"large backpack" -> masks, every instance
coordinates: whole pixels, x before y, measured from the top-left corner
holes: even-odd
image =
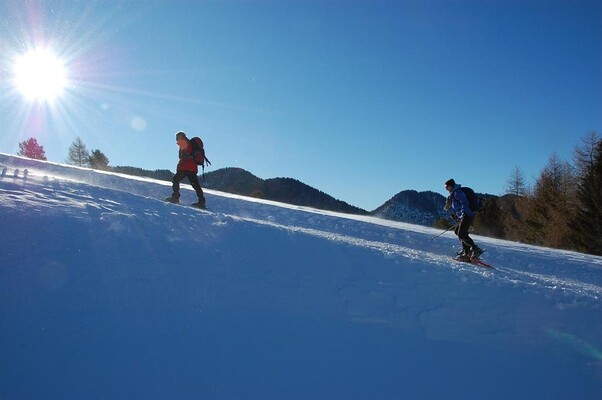
[[[468,187],[461,187],[462,192],[463,191],[467,198],[469,204],[469,208],[475,213],[481,211],[483,208],[483,199],[478,196],[474,191],[474,190]]]
[[[211,162],[206,158],[203,141],[198,137],[194,137],[190,140],[192,147],[192,158],[197,165],[201,165],[204,173],[204,165],[211,165]]]

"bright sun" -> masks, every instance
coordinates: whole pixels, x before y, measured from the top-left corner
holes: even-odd
[[[50,50],[37,48],[29,51],[26,54],[18,56],[15,60],[13,66],[13,83],[16,88],[26,99],[51,103],[58,98],[62,94],[68,83],[67,74],[65,63]]]

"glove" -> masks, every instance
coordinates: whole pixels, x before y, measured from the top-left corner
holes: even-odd
[[[448,196],[445,204],[444,209],[446,211],[450,209],[451,207],[451,196]]]

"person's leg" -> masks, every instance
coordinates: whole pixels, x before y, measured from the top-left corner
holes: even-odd
[[[462,243],[463,248],[465,252],[471,252],[472,247],[475,245],[473,240],[470,237],[468,233],[470,227],[473,221],[474,217],[464,216],[460,222],[457,228],[457,234],[459,239]]]
[[[171,198],[174,200],[179,200],[180,196],[179,190],[180,188],[180,182],[186,175],[184,171],[177,171],[172,180],[172,193]]]
[[[462,251],[457,254],[460,255],[465,255],[469,254],[469,252],[470,248],[460,239],[460,221],[458,221],[458,222],[455,228],[454,227],[454,232],[457,236],[461,246],[462,250]]]
[[[189,181],[191,185],[195,191],[198,198],[198,204],[202,206],[206,205],[205,204],[205,201],[204,194],[197,175],[193,172],[189,172],[187,175]]]
[[[484,251],[478,246],[475,243],[469,235],[469,229],[473,222],[475,217],[467,217],[465,216],[460,224],[459,235],[458,235],[463,244],[463,249],[464,247],[466,253],[472,257],[478,258]]]

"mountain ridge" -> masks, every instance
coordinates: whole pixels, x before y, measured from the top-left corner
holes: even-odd
[[[354,206],[333,197],[296,179],[282,177],[262,179],[241,168],[229,167],[206,173],[204,177],[203,186],[210,189],[223,191],[236,194],[282,202],[289,204],[318,208],[332,211],[363,215],[370,214],[365,210]]]

